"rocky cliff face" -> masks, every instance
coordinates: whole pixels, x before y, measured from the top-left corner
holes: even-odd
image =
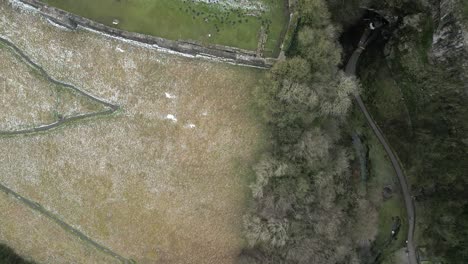
[[[353,36],[363,31],[358,30],[363,13],[359,7],[365,6],[399,18],[387,42],[382,38],[376,40],[366,51],[361,58],[358,73],[363,87],[361,95],[364,99],[365,103],[399,157],[409,179],[412,194],[416,201],[416,245],[421,251],[420,260],[428,260],[432,263],[465,263],[468,255],[468,225],[468,179],[466,173],[468,169],[468,103],[468,0],[352,0],[348,1],[328,0],[336,23],[340,23],[345,31],[342,40],[345,50],[355,47],[356,41]]]
[[[462,22],[461,15],[458,10],[461,10],[461,3],[456,0],[439,0],[433,4],[432,11],[432,18],[435,26],[433,36],[431,55],[433,61],[454,74],[460,74],[460,78],[466,83],[465,88],[465,92],[468,93],[468,27]]]
[[[420,9],[409,10],[404,8],[391,11],[403,17],[400,24],[384,47],[383,55],[380,46],[375,45],[366,52],[361,63],[360,75],[364,88],[363,96],[370,110],[399,156],[408,175],[412,193],[416,198],[417,223],[416,228],[418,240],[416,244],[428,253],[420,259],[450,263],[465,263],[468,248],[462,246],[468,242],[468,234],[460,231],[468,225],[468,200],[464,190],[468,188],[466,173],[468,164],[468,108],[466,107],[468,99],[468,25],[466,15],[462,10],[466,0],[426,0]]]

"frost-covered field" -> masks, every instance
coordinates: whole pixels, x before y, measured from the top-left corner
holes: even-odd
[[[80,122],[40,135],[0,138],[0,181],[21,194],[39,203],[93,239],[125,257],[134,259],[141,263],[193,263],[232,263],[242,245],[241,222],[247,191],[246,177],[265,137],[262,127],[251,108],[251,91],[262,75],[260,71],[166,54],[87,32],[69,32],[50,25],[38,16],[12,11],[4,2],[0,2],[0,35],[12,41],[53,77],[75,85],[100,98],[121,106],[122,111],[112,116]],[[39,231],[27,233],[30,240],[52,245],[59,240],[62,244],[56,251],[38,250],[23,242],[24,230],[10,227],[24,225],[21,218],[11,213],[8,217],[0,215],[0,235],[20,252],[41,261],[56,256],[58,263],[68,263],[67,259],[75,259],[79,263],[102,263],[92,250],[85,253],[76,249],[76,241],[49,233],[54,223],[43,223],[37,227]],[[25,209],[1,195],[0,203],[13,212]]]

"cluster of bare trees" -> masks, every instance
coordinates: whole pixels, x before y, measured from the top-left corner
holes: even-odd
[[[353,240],[349,234],[352,228],[351,214],[353,209],[354,193],[349,185],[350,177],[347,149],[340,144],[341,136],[340,129],[352,103],[351,94],[358,91],[358,85],[354,79],[345,75],[338,67],[341,61],[341,47],[337,41],[339,32],[332,24],[326,2],[322,0],[302,0],[300,4],[301,16],[301,24],[294,53],[288,60],[277,63],[271,71],[269,80],[261,84],[256,91],[256,97],[266,119],[270,124],[274,137],[274,147],[270,153],[266,153],[254,168],[257,180],[250,185],[254,199],[251,212],[244,217],[244,222],[249,248],[244,251],[240,258],[241,263],[359,263]]]

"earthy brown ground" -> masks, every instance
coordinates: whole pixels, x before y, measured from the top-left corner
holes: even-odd
[[[265,135],[251,104],[251,91],[263,74],[259,71],[200,60],[194,60],[166,54],[86,32],[68,32],[54,27],[37,17],[11,10],[4,2],[0,2],[0,35],[9,39],[57,79],[73,84],[100,98],[121,106],[123,110],[111,116],[82,121],[50,132],[36,135],[0,138],[0,182],[21,194],[41,204],[90,237],[125,257],[134,259],[141,263],[232,263],[242,246],[241,221],[247,194],[247,177],[260,149],[264,147]],[[39,250],[22,243],[23,233],[8,226],[25,225],[22,219],[1,213],[0,239],[12,245],[20,252],[41,261],[56,257],[56,263],[66,263],[67,259],[54,255],[58,251]],[[79,263],[93,263],[94,253],[85,254],[71,250],[77,244],[42,231],[30,235],[32,240],[48,244],[58,239],[64,243],[60,252]],[[4,197],[5,210],[20,207],[17,203],[6,202]]]
[[[0,132],[11,132],[47,125],[56,122],[60,118],[66,118],[89,113],[94,113],[107,110],[105,106],[63,85],[55,84],[49,80],[45,74],[40,71],[23,57],[14,50],[11,45],[0,40],[0,101],[2,105],[2,111],[0,111]]]

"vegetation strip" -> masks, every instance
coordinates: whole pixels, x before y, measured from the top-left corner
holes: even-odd
[[[377,137],[379,141],[383,146],[388,156],[397,175],[404,198],[408,219],[408,226],[407,243],[409,264],[418,264],[414,243],[415,217],[415,212],[413,200],[410,194],[407,182],[406,177],[400,165],[397,157],[386,140],[383,134],[368,111],[359,94],[355,94],[355,99],[358,104],[360,109],[365,116],[368,123]],[[358,60],[363,51],[368,43],[370,33],[370,29],[367,28],[361,39],[358,47],[353,53],[346,66],[345,72],[349,75],[355,75]]]
[[[0,263],[9,264],[35,264],[35,262],[26,260],[21,256],[16,253],[13,249],[8,246],[4,244],[0,244]]]
[[[349,140],[345,139],[341,130],[345,125],[346,116],[352,105],[352,95],[359,90],[354,77],[347,76],[340,69],[342,51],[338,41],[339,31],[331,22],[326,2],[321,0],[304,0],[299,3],[300,16],[298,33],[285,59],[277,63],[270,72],[269,79],[257,87],[255,94],[260,112],[271,129],[271,147],[253,168],[256,178],[250,186],[252,191],[252,201],[250,209],[244,218],[245,233],[248,244],[244,249],[240,257],[240,263],[362,263],[359,250],[355,250],[357,242],[370,240],[373,235],[356,231],[357,225],[358,202],[362,200],[357,195],[355,188],[349,186],[355,182],[351,176],[348,149]]]
[[[289,14],[285,10],[287,0],[236,0],[209,1],[175,0],[171,1],[163,0],[146,0],[126,1],[104,0],[97,1],[91,0],[72,1],[66,0],[40,0],[49,5],[87,18],[114,28],[175,40],[192,40],[205,45],[224,45],[254,51],[257,46],[258,34],[262,27],[266,29],[269,40],[267,44],[267,57],[275,57],[282,39],[280,34],[285,26]]]
[[[119,106],[110,103],[93,96],[70,84],[65,83],[57,80],[53,78],[41,67],[37,64],[32,61],[23,51],[16,46],[10,41],[4,38],[0,37],[0,42],[4,44],[11,49],[17,54],[31,67],[37,70],[42,75],[50,82],[57,85],[60,85],[73,90],[87,98],[91,100],[99,103],[104,105],[110,109],[103,111],[92,113],[79,115],[71,117],[64,118],[57,121],[53,123],[47,125],[36,127],[28,129],[11,131],[0,131],[0,135],[14,135],[27,134],[46,131],[60,126],[64,124],[83,119],[98,116],[106,115],[111,114],[118,110]]]
[[[123,263],[133,263],[133,261],[126,258],[114,252],[110,249],[96,242],[77,229],[66,223],[49,211],[44,208],[43,206],[38,203],[28,199],[22,196],[11,189],[0,183],[0,190],[6,194],[11,195],[27,206],[54,221],[66,231],[74,235],[83,241],[90,244],[99,250],[114,257]]]

